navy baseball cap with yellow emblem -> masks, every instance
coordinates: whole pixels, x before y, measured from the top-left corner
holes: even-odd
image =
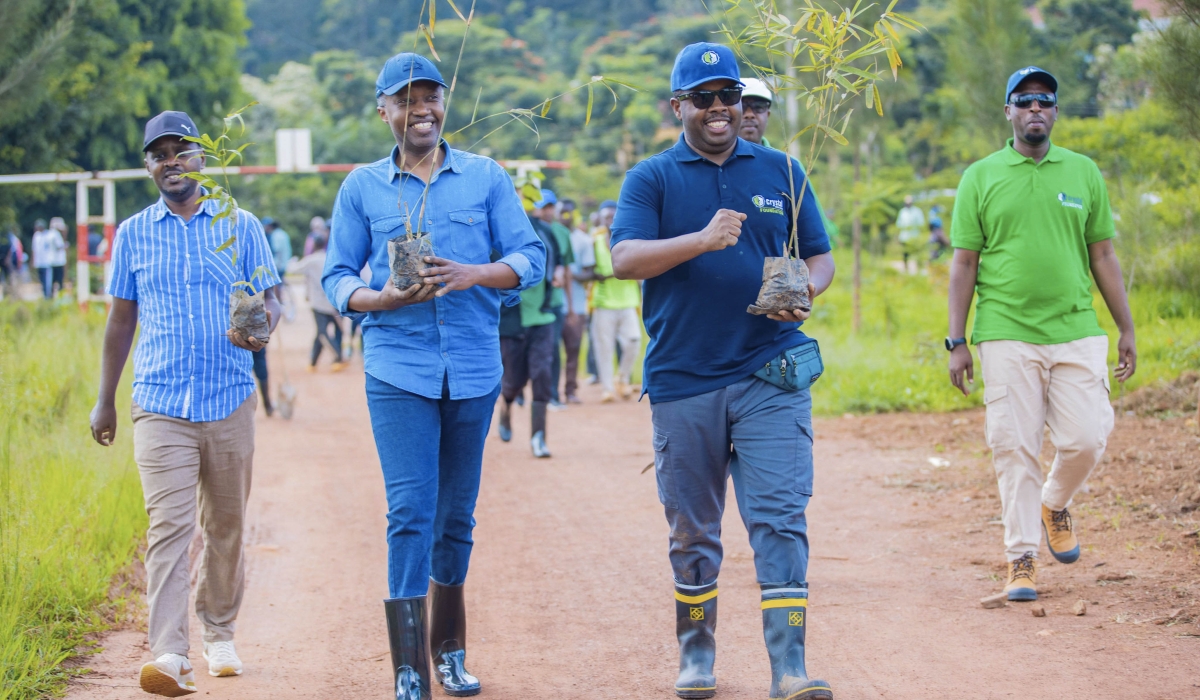
[[[1053,93],[1057,93],[1058,84],[1056,79],[1050,73],[1035,66],[1028,66],[1028,67],[1020,69],[1013,73],[1008,80],[1006,89],[1005,102],[1007,104],[1013,92],[1019,87],[1021,83],[1028,79],[1035,78],[1045,82]]]
[[[686,46],[677,56],[671,75],[671,91],[688,90],[711,80],[726,79],[741,85],[740,73],[735,54],[731,49],[723,45],[706,42],[701,42]]]
[[[195,137],[199,136],[196,126],[188,114],[178,111],[164,111],[148,121],[145,127],[143,151],[147,150],[154,141],[164,136],[189,137]]]
[[[449,87],[445,82],[440,72],[433,63],[427,58],[418,54],[407,52],[398,54],[388,59],[380,72],[376,82],[376,97],[383,95],[392,95],[411,83],[422,80],[431,81],[445,88]]]

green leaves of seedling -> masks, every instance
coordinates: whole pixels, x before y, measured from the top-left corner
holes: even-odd
[[[185,173],[184,177],[197,181],[206,191],[198,200],[199,202],[216,201],[220,209],[212,218],[213,225],[227,219],[235,227],[239,219],[239,206],[229,187],[227,168],[243,160],[245,149],[254,144],[248,142],[235,147],[231,133],[237,126],[239,138],[245,134],[246,128],[243,112],[259,103],[251,102],[223,117],[223,131],[214,138],[205,133],[195,137],[183,137],[186,141],[196,144],[198,148],[193,152],[203,157],[206,163],[214,164],[220,169],[222,183],[202,171]],[[238,264],[237,237],[234,233],[213,251],[219,253],[232,248],[230,263],[236,273]],[[253,287],[249,282],[239,281],[235,285]],[[252,281],[259,276],[260,267]]]

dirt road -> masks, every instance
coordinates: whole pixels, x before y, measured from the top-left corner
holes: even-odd
[[[832,682],[838,699],[883,698],[1200,698],[1200,639],[1169,627],[1117,625],[1120,590],[1095,587],[1093,565],[1106,552],[1090,552],[1075,567],[1047,567],[1046,618],[1034,618],[1026,605],[983,611],[977,598],[999,589],[991,578],[1002,551],[999,529],[884,483],[886,476],[927,467],[919,458],[880,451],[833,419],[817,422],[817,493],[810,510],[811,533],[809,663],[812,672]],[[676,667],[671,576],[666,557],[666,529],[652,474],[641,470],[652,460],[648,404],[599,405],[597,392],[586,391],[586,404],[550,416],[551,460],[534,460],[528,450],[528,410],[516,410],[514,443],[489,437],[468,592],[470,669],[484,681],[483,698],[671,698]],[[381,601],[386,595],[383,490],[365,405],[361,364],[339,374],[302,372],[312,322],[304,317],[284,329],[288,363],[300,396],[294,421],[260,417],[251,510],[248,585],[236,640],[247,670],[241,678],[208,677],[193,617],[193,661],[202,698],[389,698],[387,643]],[[720,698],[766,698],[768,673],[750,548],[731,495],[726,520],[717,670]],[[125,630],[107,636],[103,653],[85,663],[96,672],[73,683],[69,697],[84,700],[146,697],[136,687],[137,668],[150,657],[141,631]],[[1079,597],[1093,603],[1084,618],[1068,612]]]

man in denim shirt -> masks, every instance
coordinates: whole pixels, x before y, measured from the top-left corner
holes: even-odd
[[[322,287],[339,314],[365,313],[363,347],[368,405],[388,498],[389,598],[385,603],[398,700],[429,698],[429,650],[433,651],[438,681],[449,696],[475,695],[480,682],[464,670],[465,614],[462,587],[467,573],[484,444],[502,375],[497,325],[500,306],[519,304],[519,292],[544,279],[546,250],[533,231],[508,174],[493,160],[450,148],[440,137],[445,111],[445,82],[436,67],[425,57],[403,52],[388,60],[376,81],[377,112],[392,131],[397,145],[388,157],[350,173],[336,202]],[[422,284],[399,290],[390,281],[387,241],[410,231],[430,236],[434,255],[427,257]],[[370,286],[358,276],[367,263],[373,272]],[[427,634],[426,592],[431,596]],[[488,262],[494,249],[500,256],[497,262]]]

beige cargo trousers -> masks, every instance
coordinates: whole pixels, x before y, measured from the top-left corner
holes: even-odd
[[[977,345],[985,387],[986,439],[991,449],[999,486],[1007,559],[1012,562],[1026,553],[1037,554],[1042,538],[1041,505],[1056,511],[1066,509],[1102,457],[1114,424],[1107,364],[1108,336],[1095,336],[1059,344],[1042,345],[1010,340],[985,341]],[[1048,476],[1044,476],[1040,456],[1046,427],[1057,453]]]

